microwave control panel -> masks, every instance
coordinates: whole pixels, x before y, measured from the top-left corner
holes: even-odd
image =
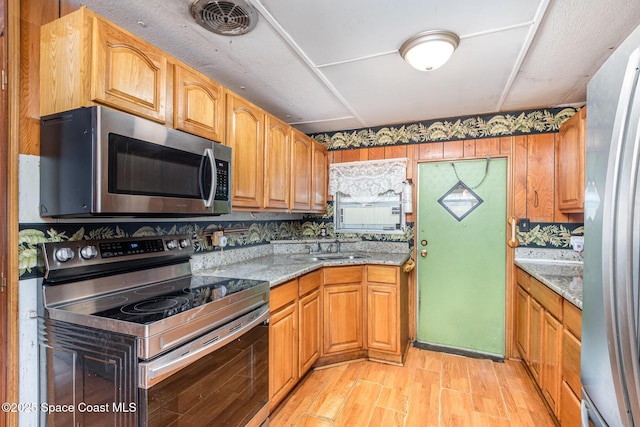
[[[231,178],[229,175],[229,162],[222,160],[216,159],[216,166],[217,184],[215,196],[215,200],[222,200],[226,201],[229,200],[229,183]]]

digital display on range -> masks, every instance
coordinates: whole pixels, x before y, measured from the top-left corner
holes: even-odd
[[[160,252],[164,251],[164,247],[162,239],[151,239],[149,240],[131,242],[108,242],[100,243],[99,247],[102,258],[107,258],[121,256],[125,256],[137,254]]]

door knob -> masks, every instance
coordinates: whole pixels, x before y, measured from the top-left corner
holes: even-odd
[[[420,251],[420,255],[423,257],[426,257],[428,252],[426,251],[428,250],[424,250],[424,249]]]

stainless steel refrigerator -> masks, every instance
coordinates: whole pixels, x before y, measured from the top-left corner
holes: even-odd
[[[637,27],[605,63],[588,84],[587,93],[587,147],[585,201],[585,225],[583,321],[581,367],[581,378],[583,387],[582,424],[586,427],[590,422],[597,426],[640,426],[640,313],[640,291],[639,287],[640,265],[640,27]]]

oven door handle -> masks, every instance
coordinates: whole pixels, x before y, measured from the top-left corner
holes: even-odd
[[[239,337],[249,330],[269,319],[269,308],[267,304],[213,331],[206,334],[194,341],[178,348],[152,361],[139,363],[139,388],[147,389],[160,382],[177,371],[213,352]]]

